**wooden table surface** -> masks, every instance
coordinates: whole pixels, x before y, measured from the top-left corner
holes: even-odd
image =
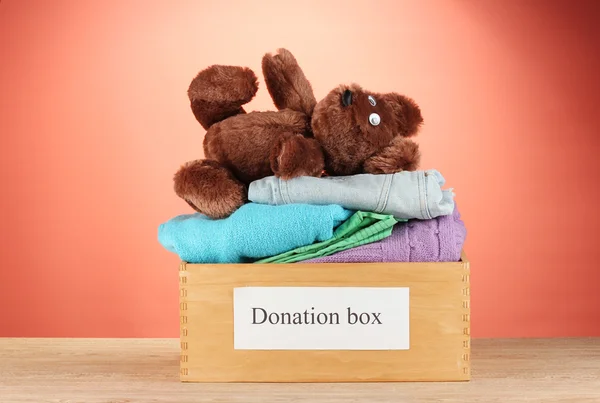
[[[465,383],[296,384],[185,384],[178,381],[178,339],[0,339],[0,403],[37,402],[70,403],[143,402],[171,402],[175,403],[200,402],[276,403],[281,402],[341,403],[354,402],[486,402],[545,402],[600,403],[600,338],[576,339],[519,339],[497,340],[475,339],[472,343],[472,381]]]

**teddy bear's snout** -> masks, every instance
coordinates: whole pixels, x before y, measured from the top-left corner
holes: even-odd
[[[351,105],[352,103],[352,92],[349,90],[347,89],[343,92],[342,97],[342,104],[346,107]]]

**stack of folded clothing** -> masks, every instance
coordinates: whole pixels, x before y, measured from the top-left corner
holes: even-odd
[[[272,176],[251,183],[248,192],[249,202],[225,219],[211,219],[199,213],[177,216],[159,226],[159,242],[168,250],[177,254],[184,261],[191,263],[296,263],[395,262],[446,262],[459,260],[466,235],[466,230],[456,206],[452,189],[442,190],[446,180],[436,169],[381,175],[362,174],[342,177],[300,177],[285,181]]]

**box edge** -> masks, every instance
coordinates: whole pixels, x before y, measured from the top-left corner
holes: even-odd
[[[187,266],[187,262],[183,261],[179,263],[179,300],[180,322],[180,381],[185,381],[189,374],[188,362],[189,358],[187,351],[188,351],[188,332],[187,323],[188,319],[187,312],[187,281],[188,275]]]

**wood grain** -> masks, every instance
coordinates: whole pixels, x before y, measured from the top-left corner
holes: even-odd
[[[443,263],[293,264],[289,265],[224,265],[182,264],[180,270],[181,348],[181,380],[188,382],[303,382],[464,381],[470,378],[469,355],[470,351],[469,262],[462,261]],[[279,351],[233,350],[233,288],[247,286],[410,287],[410,349],[387,351],[327,351],[301,350]]]
[[[182,383],[179,379],[179,340],[101,339],[0,339],[0,403],[149,403],[153,402],[176,403],[226,402],[237,403],[340,403],[357,402],[380,403],[386,402],[403,403],[504,403],[508,402],[579,403],[600,403],[600,338],[582,339],[530,339],[494,340],[476,339],[472,341],[472,380],[468,382],[435,383],[269,384],[228,384]]]

